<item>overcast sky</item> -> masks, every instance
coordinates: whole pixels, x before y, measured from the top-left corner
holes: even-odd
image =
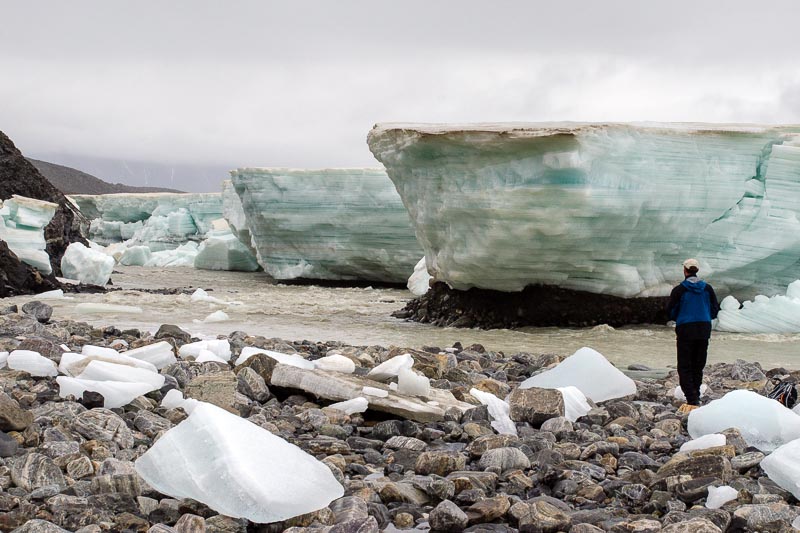
[[[375,122],[550,121],[629,121],[638,120],[800,123],[800,2],[792,0],[764,2],[742,1],[482,1],[221,1],[0,0],[0,126],[25,153],[88,168],[99,161],[153,164],[149,173],[132,172],[118,180],[134,184],[164,182],[170,169],[213,169],[210,174],[236,166],[376,166],[364,139]],[[205,176],[201,183],[162,183],[204,190],[216,188],[216,178]]]

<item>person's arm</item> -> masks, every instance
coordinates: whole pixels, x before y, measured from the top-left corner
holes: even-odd
[[[710,307],[710,311],[712,320],[717,318],[720,307],[714,290],[710,285],[706,285],[706,289],[709,293]]]
[[[677,285],[671,292],[670,299],[667,306],[667,315],[670,320],[676,320],[679,311],[680,302],[683,292],[686,289],[681,285]]]

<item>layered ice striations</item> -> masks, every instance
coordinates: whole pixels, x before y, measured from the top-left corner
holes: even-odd
[[[231,172],[233,185],[241,201],[247,225],[261,265],[275,279],[307,278],[341,280],[363,280],[405,283],[422,253],[405,209],[392,183],[382,169],[333,169],[311,170],[264,168],[244,168]]]
[[[367,138],[372,153],[382,162],[408,210],[424,251],[429,273],[456,289],[481,288],[515,292],[536,283],[625,297],[663,295],[681,278],[680,263],[688,256],[699,258],[702,275],[722,291],[731,291],[742,297],[781,292],[800,270],[800,126],[768,126],[685,124],[604,124],[544,123],[449,125],[388,124],[375,126]]]
[[[50,274],[52,270],[49,255],[45,250],[46,244],[44,230],[54,215],[59,205],[49,202],[16,195],[4,202],[0,199],[0,240],[6,241],[10,249],[22,261],[32,266],[45,275]]]

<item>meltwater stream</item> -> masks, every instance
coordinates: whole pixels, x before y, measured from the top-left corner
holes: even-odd
[[[196,336],[205,337],[241,330],[250,334],[294,340],[326,341],[335,340],[357,345],[391,345],[415,348],[426,346],[447,347],[458,341],[465,345],[479,343],[494,351],[570,354],[582,346],[592,346],[620,367],[637,362],[661,369],[675,364],[674,330],[665,326],[640,326],[614,329],[606,326],[579,329],[557,328],[525,328],[517,330],[489,330],[442,328],[391,318],[391,312],[403,307],[412,296],[407,290],[379,288],[339,288],[277,284],[263,273],[218,272],[184,268],[160,269],[116,266],[112,279],[115,287],[123,289],[103,294],[77,294],[46,302],[54,307],[54,319],[73,319],[99,326],[113,325],[121,329],[134,328],[155,332],[162,323],[175,324]],[[733,361],[738,358],[758,361],[765,367],[800,368],[800,334],[735,334],[714,332],[709,352],[709,362]],[[205,302],[191,302],[189,294],[168,295],[144,292],[134,289],[164,289],[168,288],[204,289],[217,298],[234,304],[222,305]],[[137,306],[144,311],[139,314],[95,314],[77,311],[76,305],[87,302]],[[221,309],[231,318],[224,322],[200,323],[207,315]],[[21,304],[36,297],[16,297],[4,301]]]

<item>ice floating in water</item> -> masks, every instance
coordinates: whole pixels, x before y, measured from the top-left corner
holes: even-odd
[[[579,418],[587,414],[591,409],[586,397],[577,387],[571,386],[566,387],[558,387],[558,389],[561,393],[564,400],[565,410],[565,418],[573,422]]]
[[[315,365],[314,362],[307,360],[300,356],[295,354],[288,354],[252,347],[244,347],[234,364],[238,366],[254,355],[260,353],[262,353],[266,355],[280,363],[300,368],[309,369],[314,369]]]
[[[409,368],[404,368],[400,370],[398,377],[398,393],[414,396],[428,397],[430,393],[430,380],[426,376],[418,374]]]
[[[706,503],[706,507],[710,509],[718,509],[728,502],[737,499],[738,495],[738,491],[732,487],[728,486],[712,487],[714,486],[708,488],[708,495]]]
[[[58,290],[47,291],[36,295],[36,299],[40,300],[43,299],[64,299],[64,292],[60,289],[56,289]]]
[[[756,296],[753,301],[745,301],[741,308],[739,302],[732,296],[728,296],[721,301],[716,330],[749,333],[800,333],[800,279],[789,284],[785,295],[777,295],[770,297],[762,295]]]
[[[49,256],[45,250],[46,244],[44,233],[44,229],[52,218],[59,205],[53,203],[14,195],[4,202],[0,199],[0,240],[6,241],[10,250],[15,253],[20,260],[32,266],[44,274],[50,274],[52,270]]]
[[[126,356],[150,363],[158,369],[163,368],[175,362],[176,358],[174,354],[172,345],[166,341],[162,341],[152,344],[129,350],[123,353]]]
[[[37,352],[26,350],[13,350],[6,359],[6,364],[10,369],[22,371],[26,372],[33,376],[42,377],[49,377],[56,376],[58,372],[56,364],[52,361],[42,356]]]
[[[492,420],[491,425],[499,434],[517,435],[517,430],[516,425],[510,417],[510,407],[508,403],[492,394],[472,387],[470,394],[487,407]]]
[[[202,320],[195,320],[192,322],[199,323],[212,323],[221,322],[229,320],[229,315],[221,310],[219,310],[210,314]]]
[[[412,356],[408,353],[393,357],[377,366],[372,369],[366,376],[377,381],[385,381],[397,376],[398,376],[402,369],[409,369],[413,367],[414,362]]]
[[[685,443],[681,446],[679,451],[684,452],[709,448],[712,447],[724,446],[727,441],[725,435],[717,433],[711,433],[713,434],[708,434],[689,441]]]
[[[555,388],[573,386],[577,387],[585,396],[595,402],[601,402],[609,399],[622,397],[635,394],[637,389],[633,380],[626,376],[609,362],[602,354],[585,346],[577,351],[554,368],[531,377],[520,384],[520,388]]]
[[[201,288],[197,288],[193,293],[190,298],[191,302],[206,302],[219,304],[223,305],[227,305],[229,303],[220,299],[210,295],[208,292]]]
[[[679,384],[674,390],[673,393],[674,398],[682,402],[686,402],[686,398]],[[709,387],[705,384],[701,384],[700,389],[700,396],[702,397],[706,396]]]
[[[254,424],[213,405],[200,402],[187,419],[168,431],[144,454],[135,463],[136,471],[149,485],[159,492],[177,499],[189,498],[202,502],[218,513],[235,518],[244,518],[257,523],[276,522],[320,509],[344,495],[344,491],[327,466],[300,449]]]
[[[795,439],[800,438],[800,416],[776,401],[747,390],[736,390],[728,393],[721,398],[691,412],[688,419],[688,433],[694,438],[713,433],[717,433],[732,427],[738,428],[747,444],[755,447],[764,452],[769,452]]]
[[[362,388],[362,394],[369,396],[382,397],[380,398],[388,397],[388,391],[374,387],[366,386]]]
[[[196,242],[190,241],[174,249],[158,251],[152,253],[150,259],[145,263],[144,267],[193,267],[195,259],[197,255],[198,245]]]
[[[67,248],[61,261],[62,272],[66,277],[79,280],[82,283],[104,286],[108,281],[110,277],[115,263],[113,258],[107,255],[87,247],[81,243],[77,242],[73,242]]]
[[[119,364],[102,361],[94,360],[88,363],[85,368],[76,378],[84,380],[139,383],[147,384],[155,389],[161,388],[164,385],[165,379],[163,375],[144,369],[131,367],[126,365]]]
[[[760,465],[769,478],[776,483],[782,488],[792,493],[796,498],[800,499],[800,438],[782,445],[761,461]]]
[[[179,348],[179,355],[183,358],[192,357],[196,358],[200,356],[202,351],[206,350],[211,352],[224,361],[228,361],[231,357],[231,350],[229,341],[226,339],[211,339],[185,344]]]
[[[339,354],[333,354],[321,358],[314,361],[315,367],[322,370],[339,372],[344,373],[353,373],[355,370],[355,364],[351,359]]]
[[[352,399],[332,404],[327,407],[330,408],[345,412],[348,415],[365,412],[368,409],[369,403],[367,399],[362,397],[358,397]]]
[[[60,376],[56,378],[59,387],[59,394],[63,399],[70,395],[80,399],[85,391],[97,392],[104,396],[104,407],[109,408],[123,407],[138,397],[159,388],[146,383],[115,381],[98,381],[64,376]]]
[[[85,302],[76,305],[75,310],[82,313],[93,314],[105,313],[110,314],[141,314],[143,311],[141,307],[112,304]]]
[[[425,256],[415,265],[413,274],[409,278],[407,282],[407,288],[416,296],[422,296],[430,289],[429,284],[432,277],[427,270]]]

